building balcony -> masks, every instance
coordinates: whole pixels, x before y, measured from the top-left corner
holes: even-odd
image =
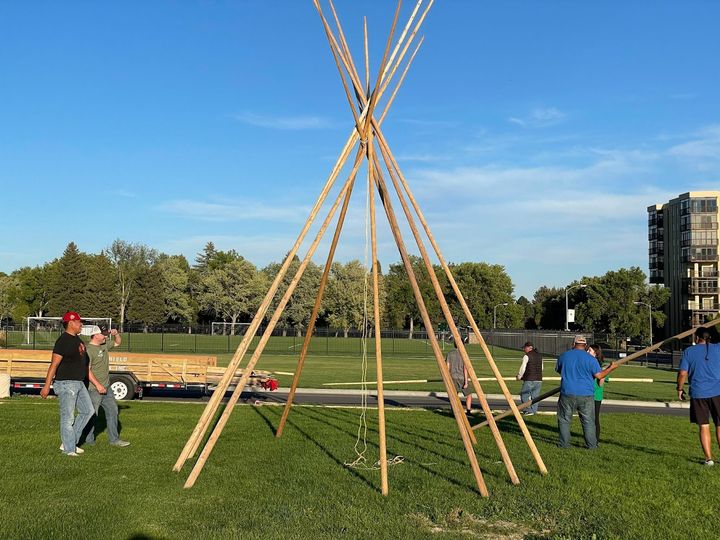
[[[716,303],[702,303],[700,304],[692,302],[688,302],[688,310],[692,312],[717,312],[720,308],[720,304]]]
[[[717,278],[719,274],[717,268],[712,270],[702,270],[698,271],[690,270],[687,277],[692,279],[705,278]]]
[[[718,261],[718,254],[691,254],[689,255],[683,255],[681,259],[682,263],[695,262],[713,262]]]
[[[689,294],[706,295],[717,295],[720,291],[720,290],[716,285],[715,287],[699,286],[700,285],[692,282],[687,289]]]

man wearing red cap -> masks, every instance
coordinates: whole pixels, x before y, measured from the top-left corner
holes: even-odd
[[[63,317],[64,332],[57,340],[53,349],[51,363],[47,373],[45,384],[40,393],[43,398],[48,398],[51,384],[60,402],[60,431],[62,444],[59,449],[66,455],[75,457],[84,452],[77,444],[88,421],[92,418],[94,411],[85,383],[87,377],[103,394],[106,390],[90,371],[84,342],[79,336],[82,329],[82,321],[77,312],[67,312]],[[77,416],[74,415],[77,408]]]

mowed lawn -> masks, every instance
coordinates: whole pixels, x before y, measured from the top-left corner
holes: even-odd
[[[555,417],[538,415],[527,420],[550,474],[542,478],[513,420],[501,422],[504,438],[522,483],[512,486],[488,430],[478,431],[477,456],[491,495],[487,500],[479,496],[453,419],[446,412],[394,410],[387,411],[389,457],[403,456],[402,462],[390,468],[390,496],[380,496],[378,471],[351,469],[344,464],[355,459],[358,409],[295,407],[282,440],[273,436],[282,409],[272,406],[237,406],[194,489],[182,489],[190,467],[177,474],[170,470],[202,410],[202,404],[137,402],[121,403],[122,435],[133,443],[126,449],[109,448],[105,434],[79,458],[68,458],[59,452],[57,401],[25,397],[0,400],[0,471],[0,516],[3,538],[399,538],[716,538],[720,532],[714,495],[720,492],[720,467],[702,468],[696,430],[686,418],[616,414],[604,414],[601,447],[596,451],[582,450],[577,419],[573,427],[575,447],[566,451],[556,448]],[[369,411],[369,462],[377,459],[375,411]]]
[[[635,365],[622,366],[612,374],[605,392],[605,399],[656,401],[670,401],[678,399],[675,389],[676,371]],[[330,388],[360,389],[358,384],[325,385],[327,383],[349,383],[362,381],[362,358],[357,356],[343,356],[309,355],[304,366],[299,386],[303,388]],[[383,381],[396,381],[427,380],[432,382],[405,383],[399,384],[385,383],[386,390],[444,391],[437,362],[432,355],[418,357],[396,356],[383,357]],[[288,388],[292,382],[292,374],[297,368],[298,356],[263,354],[256,365],[256,369],[272,371],[278,379],[281,387]],[[522,382],[514,380],[521,362],[522,352],[496,348],[495,359],[501,374],[507,378],[506,382],[512,394],[519,394]],[[479,349],[471,356],[478,378],[494,377],[489,365]],[[369,356],[368,360],[366,381],[377,381],[375,357]],[[481,381],[483,391],[490,394],[498,394],[502,391],[496,381]],[[549,377],[558,377],[554,370],[555,362],[554,358],[544,361],[544,376]],[[636,382],[612,382],[613,378],[653,379],[654,383]],[[559,387],[559,381],[548,381],[543,384],[543,392]],[[219,365],[227,366],[232,354],[217,355]],[[240,366],[246,366],[251,355],[246,355]],[[370,384],[371,389],[377,388]]]

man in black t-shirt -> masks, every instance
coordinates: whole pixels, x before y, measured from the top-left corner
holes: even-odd
[[[64,454],[75,457],[84,452],[77,444],[84,428],[95,413],[85,383],[88,378],[102,393],[106,391],[90,371],[85,345],[79,335],[82,329],[82,322],[77,312],[67,312],[63,317],[63,326],[65,331],[57,340],[53,349],[51,363],[46,376],[45,384],[40,393],[46,399],[52,386],[60,404],[60,431],[62,443],[60,449]],[[74,415],[77,408],[77,416]]]

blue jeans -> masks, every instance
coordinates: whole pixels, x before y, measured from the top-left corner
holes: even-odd
[[[526,403],[532,399],[534,401],[540,396],[542,384],[542,381],[523,381],[523,383],[520,394],[522,403]],[[539,404],[535,403],[525,410],[532,413],[537,413]]]
[[[573,414],[576,410],[579,416],[583,431],[586,447],[589,449],[597,448],[597,439],[595,427],[595,407],[593,395],[586,396],[582,396],[566,394],[561,393],[558,403],[558,410],[557,417],[559,432],[559,446],[567,449],[570,445],[570,427]]]
[[[67,380],[54,380],[53,385],[54,391],[58,398],[60,406],[60,434],[65,454],[74,452],[78,442],[86,425],[93,415],[93,406],[83,381]],[[74,415],[77,407],[77,416]]]
[[[107,394],[99,394],[94,386],[90,385],[88,391],[95,415],[95,422],[90,422],[85,441],[91,444],[95,443],[95,425],[101,405],[105,414],[109,442],[112,443],[119,441],[118,422],[118,407],[112,391],[108,388]]]

